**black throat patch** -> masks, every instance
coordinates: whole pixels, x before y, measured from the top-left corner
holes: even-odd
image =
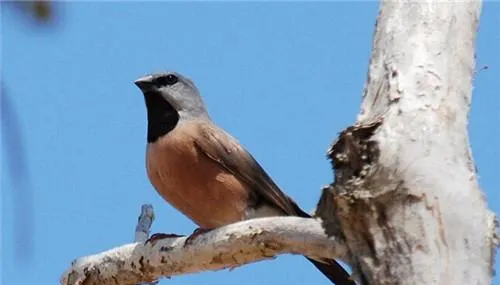
[[[177,124],[179,120],[179,115],[177,111],[173,107],[173,106],[164,99],[159,92],[150,91],[144,94],[145,101],[147,109],[148,128],[147,133],[147,143],[153,143],[163,136],[167,134],[174,129]]]

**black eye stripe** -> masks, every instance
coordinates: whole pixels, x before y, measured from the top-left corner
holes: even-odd
[[[158,77],[155,81],[155,85],[157,85],[159,87],[164,86],[168,86],[173,85],[178,82],[178,77],[173,74],[168,74]]]

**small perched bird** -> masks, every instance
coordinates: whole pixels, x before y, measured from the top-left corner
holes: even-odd
[[[219,127],[211,120],[197,88],[191,80],[175,72],[147,75],[134,82],[143,91],[147,112],[147,151],[146,158],[147,172],[152,185],[163,198],[197,224],[202,229],[208,230],[247,219],[272,216],[296,216],[310,218],[293,200],[283,193],[248,151],[243,148],[239,142]],[[355,284],[344,269],[334,260],[323,259],[319,260],[308,258],[325,276],[337,285],[350,285]]]

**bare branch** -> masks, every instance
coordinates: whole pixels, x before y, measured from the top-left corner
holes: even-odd
[[[327,238],[319,220],[295,217],[274,217],[249,220],[229,225],[199,236],[193,240],[192,244],[184,247],[185,237],[159,240],[154,245],[138,243],[129,244],[98,254],[82,258],[73,262],[71,268],[66,271],[61,279],[61,285],[117,285],[134,284],[153,281],[159,278],[189,273],[237,267],[244,264],[272,258],[277,255],[287,253],[298,254],[314,257],[332,258],[341,259],[346,255],[342,245],[336,244],[335,239]]]

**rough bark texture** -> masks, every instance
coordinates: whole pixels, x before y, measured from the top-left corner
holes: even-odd
[[[137,243],[126,245],[98,254],[81,258],[73,262],[71,267],[63,274],[60,283],[64,285],[121,285],[151,282],[162,277],[212,270],[217,270],[235,267],[252,262],[272,258],[276,255],[286,253],[303,254],[311,257],[334,258],[341,258],[345,256],[344,248],[326,237],[320,221],[316,219],[293,217],[277,217],[250,220],[222,227],[193,239],[191,244],[185,246],[185,237],[162,239],[154,243]]]
[[[399,1],[382,2],[373,42],[373,49],[361,111],[356,124],[342,133],[329,152],[335,171],[335,183],[325,189],[316,212],[323,218],[328,234],[345,240],[357,279],[362,284],[491,284],[493,262],[496,246],[496,227],[494,215],[489,211],[482,193],[479,188],[468,139],[467,125],[475,63],[474,50],[481,3],[461,1],[417,1],[410,3]]]

